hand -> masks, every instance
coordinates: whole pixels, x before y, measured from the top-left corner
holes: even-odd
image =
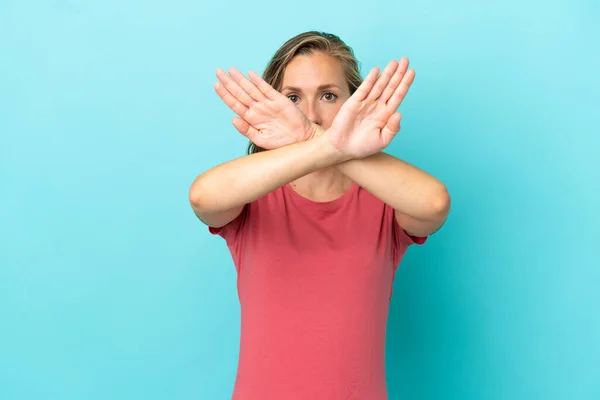
[[[324,135],[328,137],[329,142],[341,153],[350,158],[362,158],[378,152],[387,147],[400,129],[401,114],[396,112],[414,79],[414,69],[407,72],[408,60],[404,58],[399,61],[392,61],[387,65],[382,74],[378,77],[378,67],[373,68],[355,92],[343,105],[336,116],[331,126]]]
[[[239,117],[235,117],[232,122],[236,129],[258,146],[267,149],[273,149],[310,139],[317,133],[318,127],[309,120],[294,104],[290,99],[278,92],[258,75],[253,72],[249,72],[250,81],[236,69],[232,67],[229,71],[231,77],[221,69],[217,69],[217,76],[220,82],[215,83],[215,89],[217,93],[223,100]]]

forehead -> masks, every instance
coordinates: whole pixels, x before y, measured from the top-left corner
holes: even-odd
[[[286,67],[283,78],[282,87],[291,86],[302,88],[306,88],[317,87],[324,84],[335,84],[342,86],[345,82],[344,74],[341,62],[337,59],[322,53],[318,53],[305,54],[294,57]]]

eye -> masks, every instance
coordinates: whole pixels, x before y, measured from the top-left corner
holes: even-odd
[[[328,101],[332,101],[336,99],[337,97],[337,95],[331,92],[327,92],[322,96]]]
[[[299,99],[297,95],[293,94],[286,96],[294,103],[296,103],[298,100]]]

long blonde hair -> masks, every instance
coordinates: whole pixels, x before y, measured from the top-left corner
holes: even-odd
[[[262,76],[264,80],[272,86],[275,90],[280,91],[286,67],[295,56],[317,52],[321,52],[337,59],[341,62],[344,73],[351,93],[352,95],[362,82],[358,62],[351,47],[347,45],[336,35],[329,33],[314,31],[308,31],[300,34],[290,39],[281,46],[276,52],[268,64]],[[247,150],[247,154],[251,154],[265,151],[265,149],[256,145],[250,141]]]

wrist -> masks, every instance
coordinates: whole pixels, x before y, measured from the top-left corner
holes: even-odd
[[[314,132],[313,134],[313,138],[317,138],[323,136],[326,131],[324,128],[319,125],[315,124]]]
[[[339,150],[331,141],[328,134],[329,130],[326,130],[319,126],[317,126],[315,133],[311,140],[318,143],[318,147],[326,153],[328,158],[333,160],[333,165],[335,165],[349,160],[353,157]]]
[[[321,126],[313,123],[311,123],[311,124],[308,135],[307,134],[306,140],[312,140],[322,136],[325,131]]]

